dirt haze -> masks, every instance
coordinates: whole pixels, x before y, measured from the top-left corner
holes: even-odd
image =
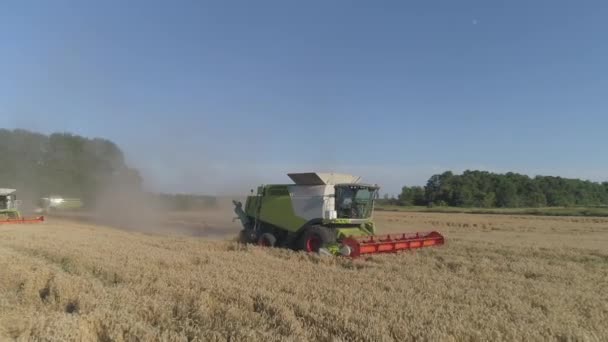
[[[231,200],[227,199],[218,199],[217,204],[212,208],[203,209],[194,211],[171,211],[153,202],[142,202],[135,206],[122,206],[117,203],[99,208],[93,211],[69,212],[60,212],[52,214],[50,218],[94,224],[130,231],[163,235],[175,235],[212,238],[217,239],[236,235],[241,228],[240,221],[236,220]]]
[[[215,204],[206,208],[177,213],[173,209],[174,202],[164,201],[158,196],[141,190],[139,184],[131,183],[127,180],[111,180],[97,192],[93,201],[94,205],[87,210],[80,212],[64,212],[55,213],[56,217],[75,219],[87,222],[133,231],[162,234],[173,234],[195,236],[216,237],[228,233],[236,234],[240,225],[232,221],[234,217],[232,199],[227,197],[219,197],[215,199]]]

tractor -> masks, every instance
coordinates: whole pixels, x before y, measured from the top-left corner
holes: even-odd
[[[16,191],[15,189],[0,188],[0,224],[15,223],[35,223],[44,221],[44,217],[42,216],[34,218],[26,218],[22,217],[18,209],[21,201],[17,200]]]
[[[436,231],[421,233],[406,233],[382,235],[376,235],[376,227],[373,221],[374,204],[378,196],[379,186],[362,183],[360,177],[346,174],[309,172],[311,173],[291,173],[287,175],[295,184],[272,184],[259,186],[255,194],[251,191],[245,202],[234,201],[234,210],[243,227],[239,235],[239,241],[246,243],[253,243],[270,247],[282,247],[309,252],[356,257],[363,255],[382,253],[392,253],[404,250],[444,244],[444,237]]]

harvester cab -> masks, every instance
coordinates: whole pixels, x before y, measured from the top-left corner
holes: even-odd
[[[18,211],[18,207],[20,203],[17,199],[16,194],[16,190],[12,189],[0,188],[0,215],[6,216],[8,218],[19,218],[20,216]]]
[[[21,201],[17,200],[16,189],[0,188],[0,224],[13,223],[31,223],[42,222],[45,217],[27,218],[22,217],[20,213],[19,208]]]
[[[354,257],[368,254],[397,252],[403,250],[444,244],[444,237],[437,232],[392,234],[377,236],[373,220],[374,204],[378,196],[379,186],[362,183],[360,177],[345,174],[331,173],[292,173],[288,175],[295,184],[279,184],[263,185],[259,187],[257,193],[249,195],[244,204],[234,200],[235,211],[243,226],[240,236],[241,242],[254,243],[266,246],[277,246],[312,252],[321,252]]]

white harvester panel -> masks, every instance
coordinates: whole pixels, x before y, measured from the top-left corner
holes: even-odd
[[[297,184],[293,186],[289,186],[290,196],[291,194],[295,213],[299,216],[308,219],[322,217],[325,219],[337,219],[337,214],[335,207],[335,189],[333,185],[340,184],[357,184],[361,182],[361,177],[348,174],[338,173],[323,173],[311,172],[309,173],[291,173],[287,175]]]
[[[304,218],[308,220],[325,216],[324,211],[333,204],[333,196],[335,191],[333,186],[323,185],[312,186],[290,185],[288,187],[294,211],[297,216]]]
[[[295,184],[300,185],[329,185],[342,184],[346,183],[355,184],[360,183],[362,177],[354,176],[349,174],[335,173],[318,173],[313,172],[309,173],[291,173],[287,175],[293,180]]]
[[[11,209],[17,209],[17,205],[18,203],[19,202],[15,201],[15,197],[16,189],[14,189],[0,188],[0,210]]]
[[[14,194],[16,191],[16,189],[12,189],[0,188],[0,196],[6,196]]]

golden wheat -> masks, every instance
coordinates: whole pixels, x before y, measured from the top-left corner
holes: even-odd
[[[446,234],[446,246],[392,255],[380,255],[358,260],[310,255],[285,250],[243,246],[231,241],[213,241],[195,237],[156,235],[117,230],[91,224],[54,220],[44,224],[0,227],[0,339],[65,341],[70,340],[93,341],[256,341],[395,341],[434,340],[448,341],[493,340],[576,340],[599,341],[608,339],[608,219],[417,213],[378,213],[377,220],[385,232],[437,228]]]

